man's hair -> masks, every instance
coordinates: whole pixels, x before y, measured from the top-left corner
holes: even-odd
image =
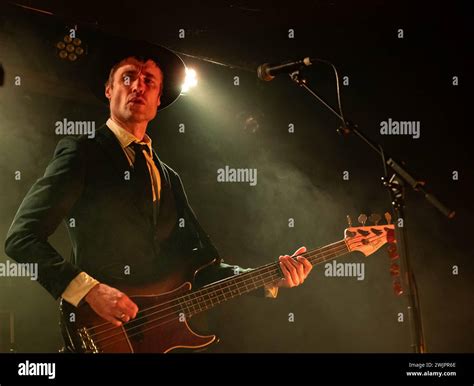
[[[123,59],[112,67],[109,73],[109,77],[105,83],[105,87],[114,85],[113,84],[114,75],[118,68],[125,63],[126,59],[133,58],[137,60],[142,63],[146,63],[150,59],[157,67],[160,71],[162,75],[162,79],[164,76],[163,72],[161,69],[159,65],[153,58],[142,56],[136,56],[132,55],[134,56],[127,57]],[[161,82],[159,93],[161,97],[162,94],[163,88],[163,82]]]

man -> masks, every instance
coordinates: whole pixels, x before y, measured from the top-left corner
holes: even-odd
[[[139,308],[127,295],[115,287],[125,283],[145,283],[151,281],[159,270],[197,248],[202,252],[218,258],[216,249],[197,221],[187,199],[179,175],[160,160],[152,149],[150,137],[146,133],[148,123],[155,118],[158,110],[171,104],[179,95],[184,72],[184,64],[175,54],[164,48],[142,42],[127,42],[122,40],[115,44],[108,44],[101,60],[108,68],[108,77],[105,87],[105,95],[109,102],[110,116],[105,126],[97,130],[95,137],[65,138],[59,141],[53,157],[44,174],[27,193],[10,227],[5,244],[6,253],[19,262],[37,263],[39,267],[38,280],[56,299],[60,297],[76,307],[86,301],[95,312],[107,321],[118,326],[136,317]],[[298,255],[306,251],[303,246],[292,256],[279,256],[283,277],[265,290],[274,296],[277,288],[298,286],[305,280],[312,267],[306,259]],[[72,245],[72,262],[65,260],[47,241],[62,220],[66,221]],[[245,271],[239,267],[220,263],[207,269],[207,282]]]

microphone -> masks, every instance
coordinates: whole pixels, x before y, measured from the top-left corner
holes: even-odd
[[[296,61],[290,61],[282,63],[276,64],[272,64],[266,63],[258,66],[257,71],[257,75],[260,79],[265,81],[269,81],[273,80],[276,75],[283,73],[290,73],[312,65],[315,60],[316,59],[307,57],[302,60]]]

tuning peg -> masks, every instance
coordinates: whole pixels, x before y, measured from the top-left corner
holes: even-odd
[[[367,220],[367,216],[364,214],[360,214],[362,215],[359,215],[358,219],[359,223],[361,223],[364,227]]]
[[[398,280],[394,280],[392,284],[393,286],[393,290],[396,296],[401,296],[404,292],[400,281]]]
[[[382,215],[374,213],[376,214],[371,214],[369,218],[369,220],[375,224],[377,226],[379,221],[381,220],[381,216]]]
[[[390,267],[390,273],[392,277],[396,277],[400,276],[400,266],[396,263],[392,263]]]
[[[350,216],[349,215],[345,216],[347,217],[348,226],[351,227],[352,227],[352,221]]]
[[[388,212],[387,211],[384,215],[385,218],[387,222],[387,224],[391,224],[391,219],[392,217],[390,213]]]
[[[388,245],[387,249],[389,257],[393,261],[399,258],[399,257],[396,244],[392,242],[390,242],[386,245]]]

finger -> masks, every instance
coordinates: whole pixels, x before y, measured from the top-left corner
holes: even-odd
[[[125,313],[121,313],[123,314],[119,314],[121,315],[116,318],[124,323],[127,323],[131,318],[130,316]]]
[[[274,284],[274,286],[279,287],[289,287],[287,280],[284,278],[280,278],[282,279],[278,279]]]
[[[122,325],[122,321],[118,318],[115,317],[114,314],[106,314],[108,315],[101,314],[102,318],[104,318],[104,319],[118,327]]]
[[[303,283],[309,271],[307,273],[304,266],[300,268],[301,267],[297,266],[298,272],[300,279],[300,283]],[[296,250],[292,256],[294,257],[296,256],[297,257],[297,261],[300,262],[301,261],[300,257],[303,258],[305,257],[301,256],[298,256],[306,252],[307,250],[305,246],[303,246]]]
[[[112,318],[109,320],[108,321],[110,322],[116,326],[116,327],[120,327],[122,324],[122,322],[116,319]]]
[[[117,303],[115,307],[113,308],[111,312],[114,318],[122,322],[128,322],[130,319],[130,314],[131,312],[124,306],[123,302],[119,302],[121,303]]]
[[[296,260],[292,257],[291,257],[288,259],[291,263],[296,269],[299,281],[299,285],[303,283],[305,278],[304,267],[303,263],[297,260]]]
[[[138,311],[138,308],[136,304],[127,296],[126,295],[121,303],[121,310],[125,313],[131,318],[135,318],[136,315]]]
[[[293,287],[294,285],[293,281],[292,280],[291,274],[288,269],[283,262],[282,260],[280,263],[280,267],[282,271],[284,276],[284,281],[285,279],[289,287]]]
[[[134,316],[135,318],[139,310],[139,308],[136,303],[135,303],[132,301],[131,300],[133,307],[134,312]]]
[[[126,311],[123,307],[119,306],[117,307],[115,307],[111,312],[113,318],[121,322],[126,322],[130,319],[129,315],[127,315]]]
[[[301,254],[306,252],[307,250],[305,246],[300,247],[298,250],[296,250],[292,256],[297,256]]]
[[[92,308],[100,317],[118,327],[122,324],[121,322],[116,319],[112,310],[110,309],[101,308],[94,305],[91,305]]]
[[[309,261],[309,260],[301,256],[299,256],[298,260],[303,264],[304,268],[305,277],[307,277],[311,270],[312,270],[313,266]]]
[[[283,263],[289,272],[291,276],[291,279],[294,284],[295,285],[299,285],[300,281],[299,280],[299,275],[296,267],[292,261],[292,257],[288,257],[282,260]]]

